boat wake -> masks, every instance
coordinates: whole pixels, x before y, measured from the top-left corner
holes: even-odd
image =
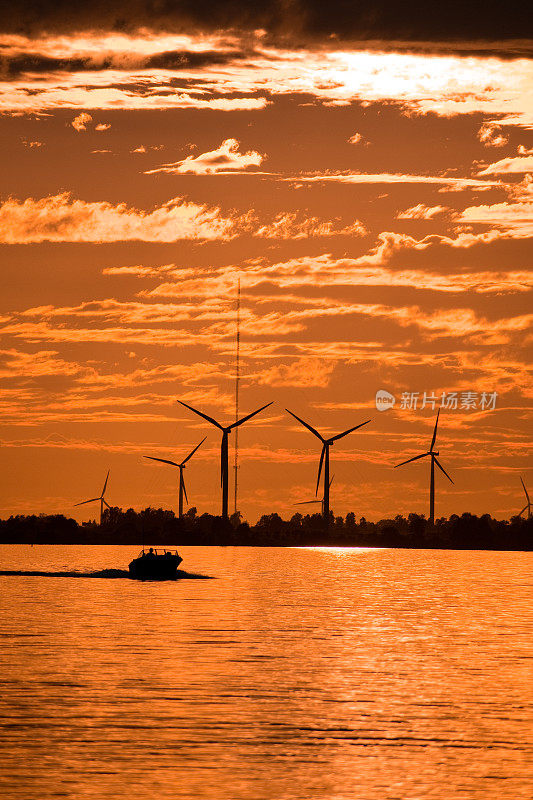
[[[82,578],[121,579],[132,579],[128,570],[116,569],[103,569],[98,571],[83,572],[74,570],[66,571],[15,570],[0,570],[0,576],[47,577]],[[210,579],[211,576],[186,572],[179,569],[175,579]]]

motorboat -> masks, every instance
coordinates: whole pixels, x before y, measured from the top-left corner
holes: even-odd
[[[173,551],[150,548],[147,550],[143,549],[139,555],[129,564],[129,574],[131,578],[142,580],[170,580],[178,578],[178,568],[182,560],[177,551]]]

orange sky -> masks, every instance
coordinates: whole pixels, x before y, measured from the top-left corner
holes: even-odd
[[[178,398],[225,422],[233,421],[235,286],[241,279],[241,414],[274,400],[269,410],[241,429],[240,509],[250,521],[274,509],[286,518],[297,511],[296,501],[312,498],[321,445],[283,411],[286,406],[324,433],[336,433],[372,417],[372,422],[331,448],[332,509],[374,519],[412,511],[427,513],[428,465],[421,461],[394,471],[392,465],[427,449],[442,393],[458,392],[458,409],[443,408],[438,439],[441,461],[456,483],[437,477],[437,516],[468,511],[509,517],[525,505],[519,475],[533,491],[530,454],[532,277],[533,60],[524,44],[435,43],[423,47],[305,36],[297,45],[263,30],[159,26],[151,30],[55,26],[46,30],[5,26],[2,33],[0,243],[3,283],[0,313],[2,517],[17,513],[63,513],[81,520],[96,516],[97,508],[72,504],[100,492],[107,469],[111,470],[107,500],[124,508],[150,505],[176,508],[177,475],[169,468],[143,459],[144,454],[180,461],[206,433],[209,438],[187,466],[188,499],[201,512],[220,512],[219,434],[177,404]],[[382,388],[396,395],[395,409],[377,412],[374,395]],[[400,408],[402,393],[420,393],[417,409]],[[495,411],[479,408],[481,395],[497,392]],[[463,392],[474,392],[477,408],[460,408]],[[435,407],[420,408],[424,392],[439,396]]]

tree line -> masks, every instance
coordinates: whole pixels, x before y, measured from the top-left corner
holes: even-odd
[[[437,519],[432,526],[423,515],[411,513],[407,517],[399,516],[370,523],[362,516],[358,521],[352,511],[344,517],[331,515],[327,525],[321,514],[295,514],[287,521],[275,513],[263,515],[254,526],[242,520],[240,513],[232,515],[228,521],[210,514],[198,515],[196,508],[192,508],[180,519],[170,510],[147,508],[140,511],[112,507],[104,511],[101,525],[94,522],[78,524],[76,520],[60,515],[16,515],[0,521],[0,544],[117,544],[176,547],[181,545],[244,546],[356,546],[411,548],[515,550],[530,550],[533,537],[533,520],[516,516],[508,520],[496,520],[488,514],[478,516],[468,513]]]

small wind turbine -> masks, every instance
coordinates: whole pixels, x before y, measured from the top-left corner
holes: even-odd
[[[183,497],[185,494],[185,499],[188,505],[187,493],[184,480],[183,471],[187,462],[194,454],[203,443],[207,437],[204,438],[187,456],[181,463],[179,463],[156,457],[144,456],[145,458],[171,465],[179,468],[179,518],[183,517]]]
[[[323,500],[316,499],[305,501],[300,501],[294,504],[294,505],[298,505],[313,504],[320,503],[322,506],[322,515],[324,511],[324,498],[321,499]],[[333,480],[334,476],[332,476],[329,485],[331,487]]]
[[[100,501],[100,526],[102,523],[103,514],[104,508],[104,504],[109,510],[111,507],[105,499],[105,493],[110,472],[109,469],[104,484],[100,497],[93,498],[73,505],[78,506],[94,502]]]
[[[207,421],[222,431],[221,452],[221,476],[222,498],[222,519],[228,520],[228,477],[229,473],[228,454],[228,439],[230,431],[239,426],[253,417],[272,404],[271,402],[244,417],[225,427],[220,424],[213,418],[185,403],[181,401],[177,401],[182,405]]]
[[[434,505],[435,487],[434,468],[436,463],[438,467],[453,485],[453,481],[437,459],[439,452],[434,450],[434,445],[435,445],[440,409],[438,410],[436,421],[429,451],[420,455],[416,456],[398,464],[394,468],[404,465],[416,460],[429,456],[431,457],[430,482],[430,507],[429,522],[432,526],[434,523]]]
[[[523,480],[521,476],[520,478],[521,482],[526,496],[527,502],[526,506],[522,509],[518,516],[521,516],[527,509],[527,519],[531,519],[532,515],[531,508],[531,502]]]
[[[329,520],[330,510],[330,487],[331,483],[329,475],[329,449],[334,442],[342,438],[352,432],[369,423],[372,420],[368,420],[337,435],[326,439],[315,429],[292,412],[286,409],[286,411],[317,437],[322,443],[322,448],[319,465],[316,490],[317,495],[323,465],[324,467],[323,517],[327,525]]]

